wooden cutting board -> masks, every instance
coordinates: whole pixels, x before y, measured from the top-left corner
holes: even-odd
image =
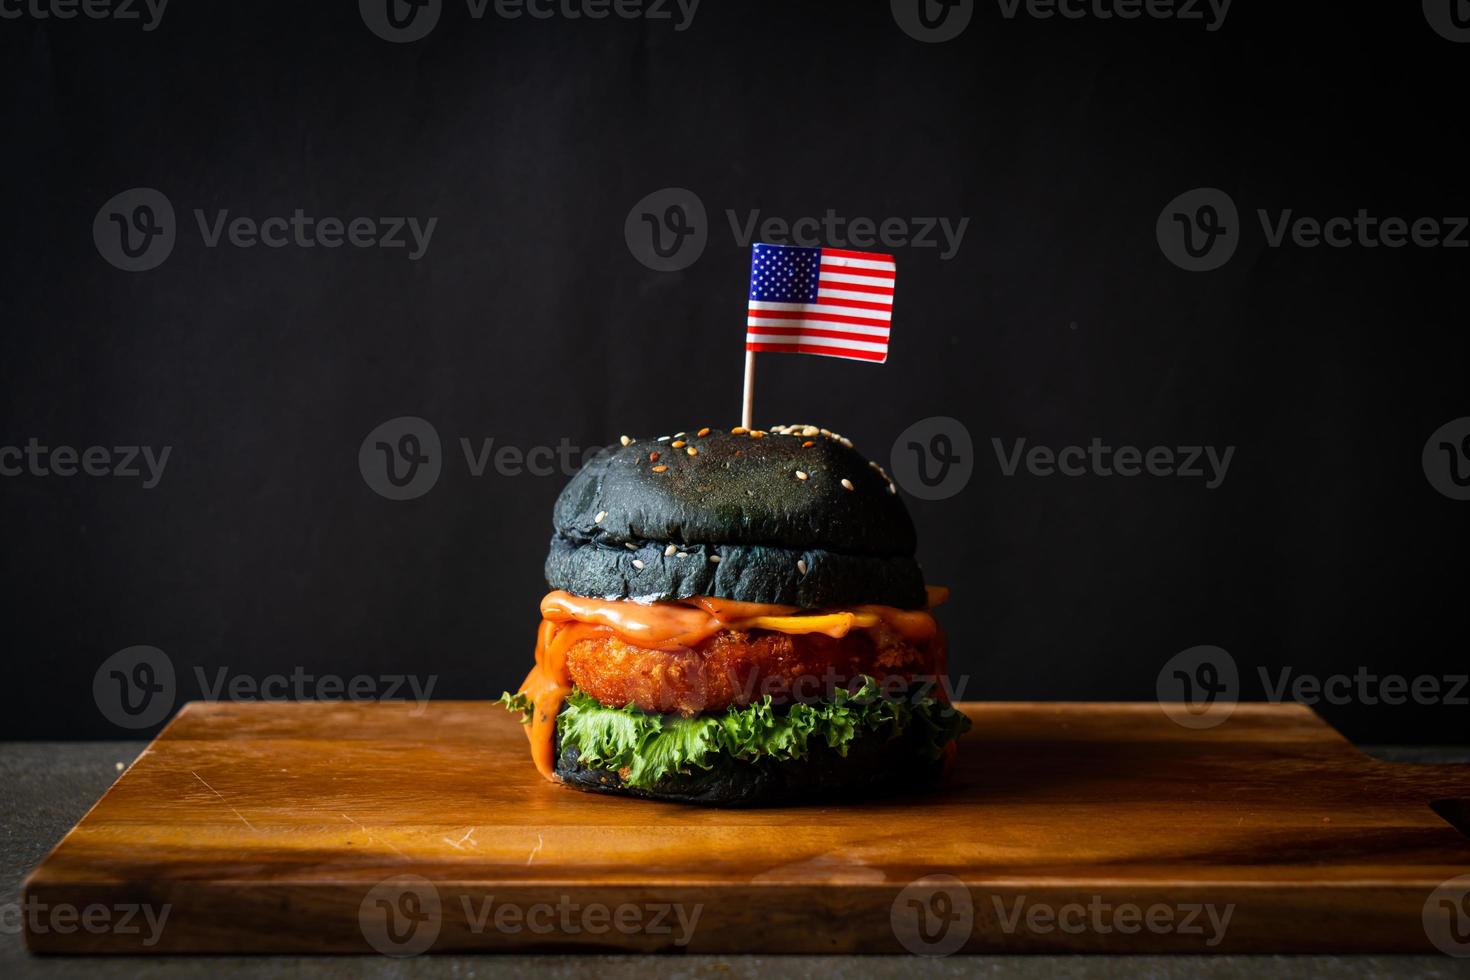
[[[550,785],[535,775],[518,722],[490,702],[438,702],[429,704],[217,703],[188,705],[30,877],[25,887],[27,943],[40,952],[391,952],[567,949],[715,952],[1092,951],[1099,952],[1408,951],[1470,950],[1470,876],[1470,850],[1470,792],[1470,768],[1388,764],[1363,756],[1304,706],[1243,705],[1219,728],[1180,728],[1154,704],[968,704],[974,723],[947,789],[925,796],[850,805],[746,811],[702,809],[585,794]]]

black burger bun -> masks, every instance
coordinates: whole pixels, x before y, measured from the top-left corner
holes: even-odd
[[[582,596],[649,601],[705,596],[816,608],[872,603],[916,609],[925,606],[924,577],[914,557],[916,536],[912,520],[886,473],[839,435],[800,425],[779,427],[759,434],[742,430],[702,429],[659,438],[637,438],[598,454],[567,484],[554,507],[554,535],[545,568],[548,585]]]

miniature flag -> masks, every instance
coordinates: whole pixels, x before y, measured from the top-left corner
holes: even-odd
[[[753,245],[746,342],[746,351],[803,353],[883,363],[887,357],[896,268],[892,255],[823,248],[764,244]]]

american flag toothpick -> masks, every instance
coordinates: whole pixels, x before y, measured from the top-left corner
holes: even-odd
[[[880,363],[886,362],[897,265],[892,255],[827,248],[758,243],[753,247],[747,320],[746,359],[742,425],[752,426],[754,355],[759,352],[803,353]]]

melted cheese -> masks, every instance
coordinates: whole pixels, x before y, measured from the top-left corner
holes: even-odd
[[[799,607],[700,597],[682,601],[646,604],[629,601],[592,599],[557,590],[546,595],[541,602],[542,621],[536,638],[535,665],[518,690],[533,702],[534,710],[526,730],[536,768],[545,777],[555,781],[555,727],[557,714],[573,683],[566,665],[566,653],[579,641],[610,631],[631,645],[667,650],[692,647],[723,630],[742,631],[759,629],[790,634],[820,633],[838,639],[855,629],[870,629],[883,624],[914,645],[934,644],[937,670],[943,671],[943,642],[934,618],[927,610],[906,610],[880,605],[864,605],[841,610],[804,613]],[[929,608],[947,599],[947,589],[929,588]]]

